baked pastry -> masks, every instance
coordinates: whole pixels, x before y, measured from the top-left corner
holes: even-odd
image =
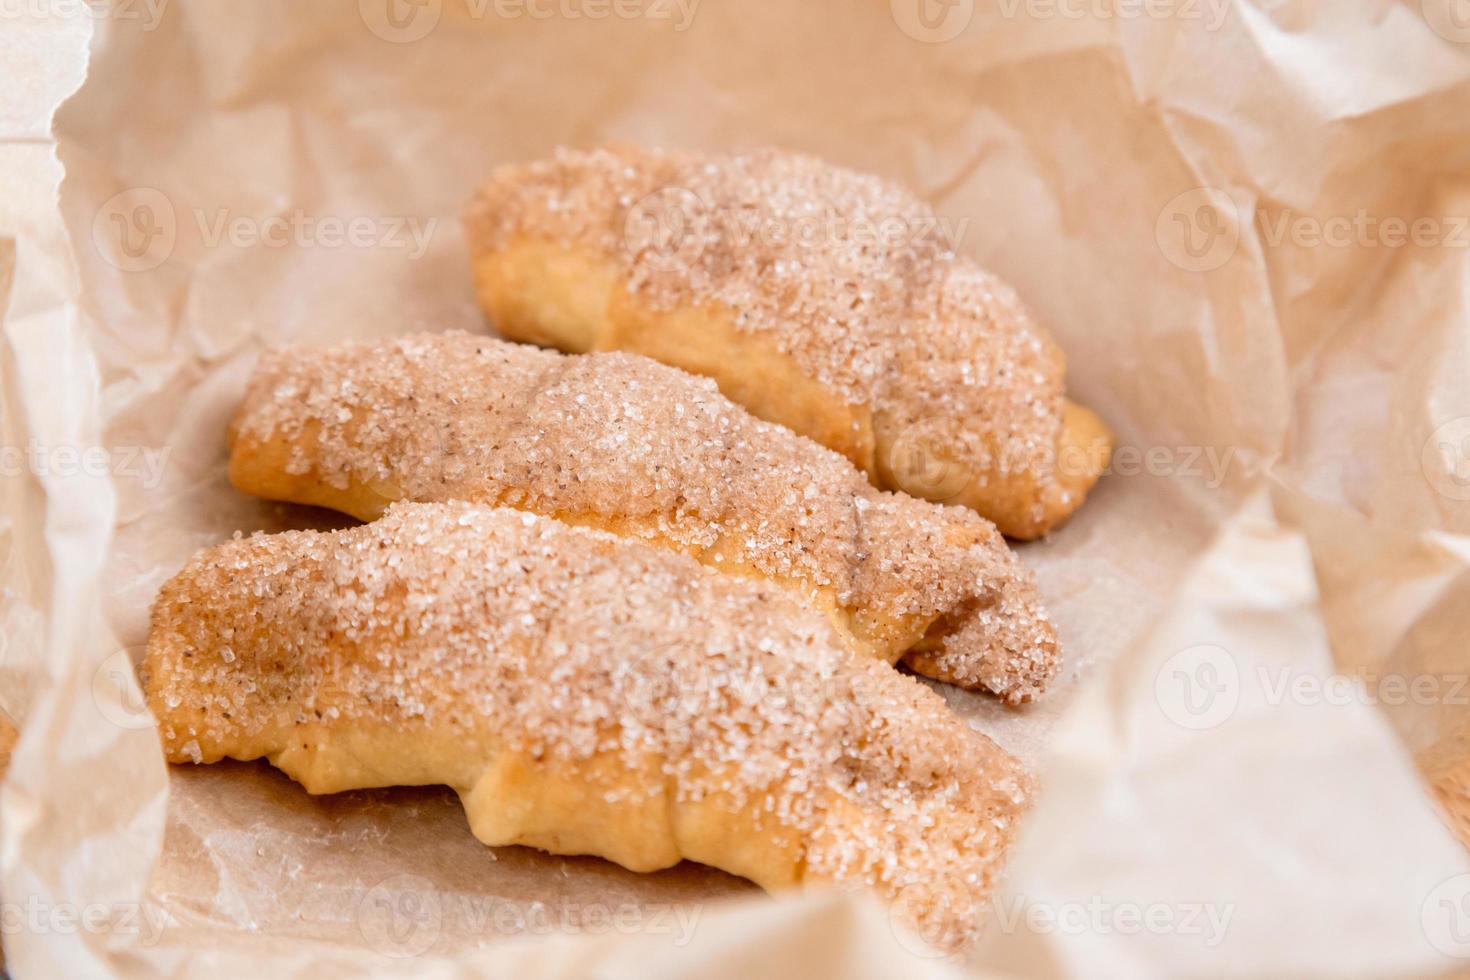
[[[483,188],[465,216],[477,293],[484,310],[503,335],[576,352],[612,349],[634,351],[715,379],[724,393],[764,419],[781,423],[847,456],[879,486],[975,509],[1011,537],[1030,539],[1045,533],[1073,513],[1106,465],[1112,437],[1096,415],[1064,398],[1064,355],[1009,287],[954,250],[931,207],[894,184],[776,149],[713,157],[618,146],[589,152],[560,152],[550,161],[500,168]]]
[[[762,422],[720,395],[712,382],[637,356],[613,352],[576,356],[459,333],[270,352],[263,357],[231,428],[230,478],[239,489],[257,496],[325,506],[371,521],[391,500],[468,500],[522,509],[673,548],[723,571],[760,578],[792,590],[828,614],[862,651],[892,662],[904,656],[921,673],[1022,703],[1042,692],[1059,659],[1054,629],[1038,603],[1033,580],[992,525],[972,513],[874,489],[846,459],[777,425]]]
[[[314,794],[393,785],[446,784],[460,793],[473,834],[489,845],[524,844],[563,854],[595,854],[642,872],[693,859],[741,875],[772,891],[812,882],[874,888],[942,946],[962,945],[972,935],[1031,783],[1016,760],[957,718],[923,684],[845,648],[824,618],[768,584],[716,573],[679,554],[513,510],[463,503],[397,504],[375,523],[335,532],[297,531],[240,538],[202,552],[162,588],[155,605],[142,676],[170,762],[266,758]]]

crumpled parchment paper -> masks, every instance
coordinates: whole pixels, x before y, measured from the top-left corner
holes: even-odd
[[[722,0],[376,0],[326,4],[129,1],[102,7],[48,5],[12,46],[33,53],[56,32],[76,39],[74,74],[36,57],[57,97],[87,77],[46,134],[32,116],[5,114],[4,179],[41,188],[0,224],[4,317],[4,445],[26,449],[4,482],[2,703],[25,727],[0,798],[0,888],[7,962],[16,975],[322,975],[411,967],[430,975],[942,975],[959,968],[1009,975],[1421,975],[1452,969],[1470,954],[1470,880],[1465,855],[1440,818],[1470,799],[1470,229],[1470,16],[1447,2],[908,0],[787,3]],[[1052,697],[1023,711],[941,687],[953,708],[1035,765],[1045,782],[980,949],[956,965],[891,929],[881,906],[826,894],[770,901],[736,878],[689,865],[643,877],[597,861],[478,846],[447,791],[415,788],[314,799],[261,763],[166,771],[131,673],[154,591],[194,551],[240,530],[331,525],[331,515],[246,500],[225,483],[223,430],[257,354],[269,346],[436,329],[488,330],[473,303],[457,214],[492,166],[613,139],[706,149],[779,144],[906,182],[931,200],[964,249],[1015,284],[1069,353],[1071,394],[1102,413],[1121,439],[1114,469],[1068,527],[1021,552],[1036,569],[1067,648],[1067,672]]]

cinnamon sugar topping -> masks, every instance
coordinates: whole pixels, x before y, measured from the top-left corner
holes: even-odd
[[[1026,799],[1029,778],[1014,760],[948,712],[941,699],[912,679],[846,650],[825,620],[760,582],[717,574],[678,554],[511,510],[454,503],[394,505],[378,522],[336,533],[292,532],[233,540],[199,555],[159,594],[145,668],[148,693],[171,759],[202,761],[278,753],[307,729],[314,745],[347,744],[355,732],[392,730],[396,753],[448,736],[463,742],[454,770],[423,773],[463,789],[506,748],[572,763],[612,755],[634,775],[650,756],[657,759],[679,802],[719,794],[798,834],[807,878],[870,884],[888,896],[919,894],[919,923],[950,946],[971,936],[1014,818]],[[625,792],[662,792],[664,787],[629,785]]]
[[[804,372],[848,403],[872,406],[879,433],[893,438],[936,419],[946,419],[972,473],[1028,475],[1038,484],[1038,500],[1052,480],[1062,422],[1064,358],[1011,288],[953,249],[955,234],[926,203],[895,184],[798,154],[771,149],[710,157],[622,146],[584,152],[561,150],[550,160],[500,169],[483,188],[465,218],[474,250],[489,253],[527,237],[593,252],[615,263],[629,292],[659,311],[714,303],[732,311],[737,328],[771,338]]]
[[[268,353],[262,360],[234,425],[234,479],[247,492],[272,493],[251,461],[262,445],[275,441],[290,446],[283,465],[288,473],[331,486],[349,501],[354,488],[370,487],[381,497],[421,500],[465,499],[524,509],[676,548],[722,570],[769,579],[835,611],[835,618],[879,655],[895,659],[934,622],[925,646],[937,675],[970,687],[983,686],[1016,702],[1041,691],[1057,666],[1056,634],[1036,598],[1034,582],[992,525],[971,511],[875,490],[847,459],[779,426],[762,422],[721,395],[713,383],[635,355],[611,353],[570,356],[458,333]],[[364,513],[328,496],[302,499]]]

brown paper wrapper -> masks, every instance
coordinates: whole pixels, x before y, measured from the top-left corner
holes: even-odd
[[[932,201],[963,249],[1015,284],[1069,354],[1071,394],[1100,411],[1121,439],[1112,471],[1070,525],[1025,548],[1066,643],[1066,670],[1053,696],[1022,711],[942,687],[954,710],[1036,765],[1044,785],[970,970],[1019,974],[1432,974],[1470,956],[1470,874],[1434,800],[1463,828],[1470,543],[1470,232],[1470,46],[1448,3],[1372,4],[913,2],[643,2],[195,3],[48,10],[20,27],[15,48],[46,84],[7,105],[6,170],[26,202],[1,206],[0,284],[14,278],[4,319],[5,443],[42,449],[6,487],[4,700],[25,730],[0,798],[3,869],[7,958],[16,975],[322,975],[413,969],[426,975],[944,975],[957,967],[891,928],[887,909],[847,895],[764,899],[745,882],[693,865],[641,877],[596,860],[478,846],[450,794],[430,787],[313,798],[261,763],[166,771],[131,672],[156,587],[195,550],[240,531],[326,525],[335,517],[243,499],[225,483],[223,431],[255,359],[269,346],[444,329],[488,330],[474,305],[457,215],[493,166],[614,139],[709,150],[776,143],[905,182]],[[55,455],[66,446],[105,450],[97,473]],[[81,77],[87,80],[55,117],[53,160],[44,115]],[[97,928],[64,927],[92,907]]]

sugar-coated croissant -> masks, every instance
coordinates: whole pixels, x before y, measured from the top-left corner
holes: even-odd
[[[330,533],[304,531],[239,538],[201,553],[163,587],[155,605],[142,676],[170,762],[266,758],[313,793],[395,785],[447,784],[460,794],[474,835],[489,845],[524,844],[563,854],[595,854],[644,872],[692,859],[747,877],[769,890],[822,882],[874,889],[942,946],[957,946],[971,938],[1031,782],[1016,760],[951,714],[940,698],[917,681],[847,649],[824,618],[765,582],[718,574],[675,552],[520,512],[465,503],[397,504],[375,523]]]
[[[231,428],[230,479],[243,491],[263,497],[327,506],[370,521],[392,500],[469,500],[521,509],[676,549],[727,573],[756,577],[795,591],[828,614],[862,651],[892,662],[904,656],[918,672],[1021,702],[1039,695],[1057,668],[1056,634],[1037,600],[1034,581],[991,524],[967,510],[875,490],[848,460],[780,426],[760,421],[721,395],[712,382],[635,355],[608,353],[574,356],[458,333],[270,352],[263,357]]]
[[[1012,537],[1031,539],[1056,526],[1079,505],[1106,465],[1112,437],[1096,415],[1064,398],[1064,356],[1010,288],[955,251],[933,209],[900,187],[801,155],[772,150],[714,157],[622,147],[585,152],[559,152],[551,161],[501,168],[484,186],[465,218],[481,306],[504,335],[574,351],[631,350],[713,378],[730,398],[851,458],[878,486],[972,507]]]

